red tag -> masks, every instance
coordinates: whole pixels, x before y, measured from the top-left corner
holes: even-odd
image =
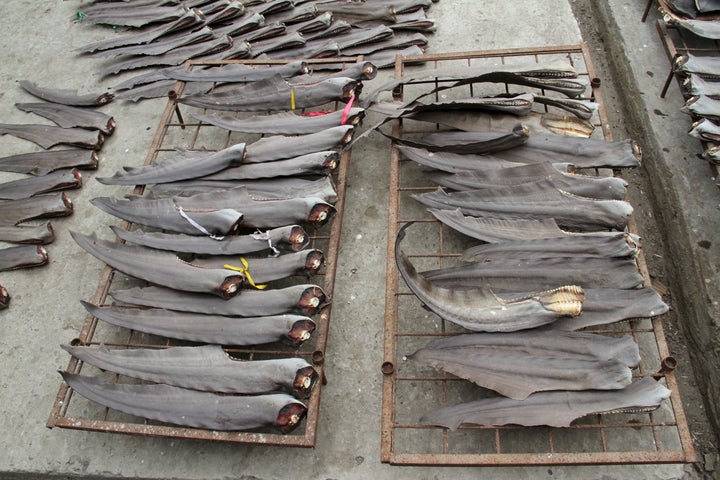
[[[330,110],[326,111],[318,111],[306,112],[302,114],[301,115],[301,116],[312,117],[324,115],[328,114],[333,112]]]

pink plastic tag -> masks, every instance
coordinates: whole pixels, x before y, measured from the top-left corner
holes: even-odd
[[[341,118],[341,125],[345,125],[351,109],[352,109],[353,104],[355,99],[355,95],[353,94],[347,103],[343,110],[343,112]]]

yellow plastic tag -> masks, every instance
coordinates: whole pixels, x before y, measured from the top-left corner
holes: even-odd
[[[260,290],[264,290],[268,285],[256,285],[250,274],[249,269],[249,265],[246,259],[240,256],[240,261],[243,266],[239,267],[227,264],[223,265],[223,268],[230,270],[237,271],[244,275],[249,285],[255,288]]]

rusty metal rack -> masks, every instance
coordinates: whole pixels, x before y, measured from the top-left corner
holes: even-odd
[[[332,306],[328,304],[314,317],[317,327],[311,338],[298,348],[276,343],[254,347],[223,347],[231,357],[247,360],[296,356],[304,358],[314,366],[320,378],[309,399],[303,402],[308,406],[306,419],[292,433],[284,434],[272,429],[262,429],[244,432],[228,432],[179,427],[124,414],[91,402],[74,392],[62,381],[47,424],[48,428],[59,427],[74,429],[188,439],[283,446],[311,447],[315,446],[322,383],[326,383],[323,367]],[[145,161],[146,165],[176,153],[176,149],[217,151],[236,143],[256,141],[261,135],[243,135],[198,121],[190,122],[191,117],[183,110],[193,108],[177,103],[187,83],[177,82],[169,97]],[[318,274],[310,279],[303,277],[294,277],[281,282],[273,282],[274,288],[300,283],[317,283],[332,298],[342,224],[347,172],[351,154],[349,150],[342,153],[339,163],[332,176],[338,197],[335,216],[320,229],[305,228],[311,239],[309,248],[318,248],[325,253],[325,265]],[[71,343],[83,345],[104,345],[120,348],[162,348],[190,343],[142,333],[114,326],[87,315],[79,335]],[[111,287],[137,286],[138,282],[106,265],[91,303],[98,305],[106,304]],[[188,69],[231,63],[239,63],[262,66],[287,63],[291,60],[215,61],[211,62],[191,61],[186,64]],[[72,358],[66,370],[72,373],[102,373],[96,369]],[[347,64],[357,62],[358,58],[331,58],[307,62],[317,67],[322,63]],[[107,374],[108,381],[132,382],[133,380],[123,376]],[[337,109],[339,102],[318,107],[319,110]],[[120,226],[128,230],[133,226],[124,221]],[[142,193],[142,187],[136,187],[133,193]]]
[[[675,78],[683,95],[684,101],[686,101],[691,97],[685,91],[683,84],[684,76],[674,71],[673,64],[676,58],[684,54],[704,55],[713,56],[720,56],[720,41],[700,37],[682,28],[670,25],[661,20],[657,20],[656,27],[670,63],[670,68],[668,76],[661,92],[661,98],[664,98],[674,77]],[[720,183],[720,166],[709,161],[713,176]],[[707,142],[701,140],[700,142],[704,151],[711,145]],[[693,117],[691,123],[700,119]]]
[[[488,396],[489,391],[457,377],[418,364],[405,358],[434,338],[467,331],[426,310],[400,279],[394,258],[396,234],[401,226],[411,221],[416,222],[403,242],[403,250],[420,270],[456,265],[461,251],[469,245],[468,240],[434,219],[410,194],[436,189],[418,164],[403,158],[394,142],[391,146],[391,163],[384,359],[382,366],[383,381],[382,436],[381,461],[401,465],[543,465],[694,462],[695,454],[675,375],[667,366],[672,362],[664,336],[661,318],[635,319],[588,329],[610,335],[631,334],[641,347],[641,365],[632,372],[635,377],[655,376],[671,390],[671,398],[654,412],[641,414],[592,415],[574,422],[570,428],[465,426],[455,431],[419,424],[417,419],[428,410]],[[610,139],[609,125],[602,103],[600,87],[585,44],[546,48],[498,50],[424,56],[427,68],[449,69],[464,66],[495,65],[513,62],[540,63],[562,60],[571,64],[593,86],[591,97],[601,106],[592,121],[596,128],[595,135]],[[394,121],[393,137],[405,137],[438,129],[437,125],[403,119]],[[526,92],[527,87],[475,84],[469,86],[471,95]],[[407,84],[393,92],[396,99],[415,98],[410,92],[427,92],[428,82],[421,85]],[[397,59],[395,75],[399,77],[416,58]],[[642,255],[637,263],[649,286],[650,279]],[[618,174],[607,170],[594,170],[597,175]],[[436,77],[429,86],[443,85]],[[536,94],[553,95],[535,90]]]

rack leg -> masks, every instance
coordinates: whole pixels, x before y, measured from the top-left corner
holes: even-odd
[[[665,83],[660,95],[661,98],[665,98],[667,91],[674,76],[674,73],[671,69]]]
[[[646,20],[653,2],[653,0],[648,0],[643,14],[641,20],[641,21],[643,24]]]

